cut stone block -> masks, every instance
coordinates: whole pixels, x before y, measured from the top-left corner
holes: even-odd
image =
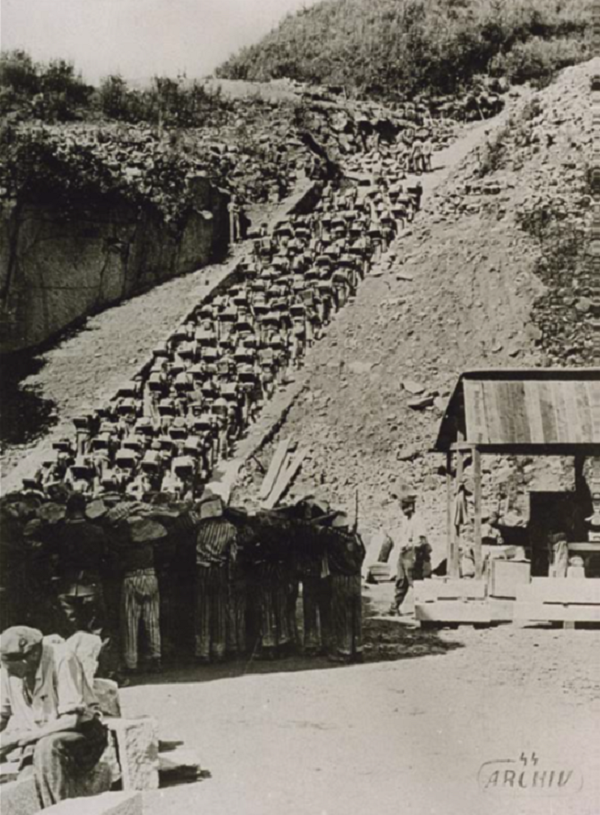
[[[43,810],[44,814],[53,815],[142,815],[143,810],[142,801],[142,795],[138,792],[106,792],[92,798],[86,798],[83,802],[82,798],[72,798],[61,802]]]
[[[42,810],[42,805],[38,794],[34,777],[32,776],[20,778],[14,781],[4,784],[0,788],[0,809],[3,815],[35,815]]]
[[[19,771],[19,761],[7,761],[0,763],[0,785],[3,784],[8,783],[17,779]]]
[[[93,689],[99,703],[101,711],[105,716],[117,717],[121,717],[121,710],[118,685],[115,681],[103,678],[95,678],[93,684]]]
[[[117,751],[122,777],[122,785],[124,790],[146,790],[157,789],[159,785],[158,766],[158,725],[155,719],[148,717],[136,719],[117,719],[107,720],[106,723],[116,737]]]
[[[109,767],[111,775],[111,782],[113,784],[121,780],[122,775],[118,755],[117,742],[116,735],[113,731],[109,729],[108,740],[107,746],[99,762],[102,763]]]

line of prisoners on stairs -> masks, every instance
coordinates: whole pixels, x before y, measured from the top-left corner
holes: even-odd
[[[357,291],[358,286],[421,206],[421,183],[407,184],[404,168],[405,156],[379,148],[347,161],[354,176],[324,185],[320,199],[308,214],[292,213],[269,234],[263,230],[237,268],[232,282],[195,307],[167,341],[154,348],[151,359],[134,380],[122,386],[108,405],[74,419],[76,436],[58,441],[33,478],[24,479],[24,487],[51,497],[64,488],[118,503],[125,495],[135,500],[151,500],[156,493],[170,494],[175,501],[199,498],[217,463],[231,454],[234,445],[293,368],[301,365],[306,349],[321,337],[329,322]]]

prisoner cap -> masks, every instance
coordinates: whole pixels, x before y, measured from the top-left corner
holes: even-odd
[[[25,656],[36,646],[42,642],[43,636],[41,631],[27,626],[14,626],[5,630],[0,636],[0,658],[8,660]]]

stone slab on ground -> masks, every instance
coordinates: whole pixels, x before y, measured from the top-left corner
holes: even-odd
[[[549,603],[517,601],[514,605],[514,621],[541,622],[565,622],[600,623],[600,606],[596,605],[572,604],[553,604]]]
[[[475,599],[482,600],[486,598],[486,580],[467,579],[433,578],[416,581],[414,585],[415,602],[421,603],[453,599]]]
[[[484,623],[488,624],[492,621],[490,605],[486,601],[457,598],[456,600],[439,600],[432,602],[421,603],[415,602],[415,614],[418,621],[423,622],[443,622],[469,624]]]
[[[38,794],[34,777],[32,777],[21,778],[2,785],[0,788],[0,809],[3,815],[35,815],[43,808]]]
[[[19,762],[15,761],[0,763],[0,785],[8,783],[17,779],[19,768]]]
[[[133,719],[119,719],[107,720],[107,724],[116,737],[118,755],[122,776],[122,785],[124,790],[148,790],[157,789],[159,785],[158,722],[150,717]]]
[[[74,798],[65,800],[43,811],[49,815],[142,815],[143,809],[142,796],[139,792],[125,791],[123,792],[108,792],[89,798]]]

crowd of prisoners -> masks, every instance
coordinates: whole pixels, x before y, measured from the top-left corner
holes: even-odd
[[[407,169],[414,169],[414,156],[406,150],[380,143],[367,152],[348,157],[345,176],[323,185],[319,200],[310,213],[292,213],[269,233],[266,224],[252,230],[246,241],[251,248],[238,266],[232,283],[196,306],[166,342],[154,347],[152,358],[139,377],[121,387],[113,400],[105,407],[75,418],[75,438],[58,440],[34,477],[23,485],[47,493],[57,482],[91,497],[117,492],[141,501],[160,491],[178,500],[198,499],[217,462],[230,456],[234,446],[277,387],[302,360],[306,352],[349,299],[384,251],[420,210],[422,187],[418,177],[407,178]],[[418,170],[428,171],[431,161],[421,160]]]

